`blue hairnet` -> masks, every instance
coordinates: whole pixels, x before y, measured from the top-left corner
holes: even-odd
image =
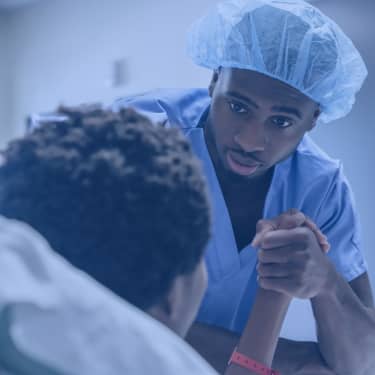
[[[230,0],[219,4],[213,12],[194,23],[188,34],[188,53],[196,64],[212,69],[227,67],[253,70],[279,80],[295,88],[319,104],[322,112],[319,121],[326,123],[344,116],[349,113],[355,101],[355,95],[361,87],[367,74],[367,69],[359,53],[351,41],[343,32],[338,25],[310,4],[300,0]]]

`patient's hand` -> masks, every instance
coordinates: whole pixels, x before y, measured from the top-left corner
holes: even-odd
[[[325,293],[334,276],[334,268],[324,253],[328,251],[329,245],[327,240],[314,223],[303,214],[295,210],[291,210],[273,219],[260,221],[257,226],[257,234],[252,242],[253,246],[259,247],[258,258],[258,281],[260,286],[265,289],[284,293],[290,296],[303,299],[312,298]]]
[[[262,239],[265,234],[271,231],[279,229],[291,229],[299,227],[304,226],[310,229],[315,235],[321,247],[324,252],[328,252],[330,248],[327,238],[320,230],[314,222],[309,218],[301,212],[295,209],[291,209],[277,217],[267,220],[262,220],[258,221],[256,230],[256,234],[252,242],[252,246],[259,247]]]

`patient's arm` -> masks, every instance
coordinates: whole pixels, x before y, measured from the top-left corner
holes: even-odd
[[[259,288],[256,297],[254,305],[247,324],[238,344],[237,350],[241,353],[268,367],[271,367],[280,332],[291,298],[284,294],[278,292],[270,291]],[[226,370],[225,375],[248,375],[253,372],[236,364],[230,364]]]
[[[322,358],[316,342],[300,342],[279,338],[272,366],[284,375],[335,375],[335,373],[327,367]],[[221,328],[199,323],[195,323],[189,332],[187,339],[190,344],[221,374],[223,374],[227,366],[228,361],[234,349],[238,344],[240,336],[237,334]]]

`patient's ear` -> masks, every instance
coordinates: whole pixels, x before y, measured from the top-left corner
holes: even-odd
[[[203,257],[194,270],[190,273],[177,276],[174,280],[167,294],[160,300],[158,304],[149,309],[148,313],[174,331],[179,335],[184,337],[189,329],[195,318],[207,286],[207,271]]]
[[[162,298],[159,303],[151,307],[147,312],[155,318],[164,324],[177,333],[180,334],[179,330],[181,315],[181,310],[187,301],[184,301],[184,284],[183,286],[184,280],[183,276],[178,276],[173,282],[169,291],[167,295]]]

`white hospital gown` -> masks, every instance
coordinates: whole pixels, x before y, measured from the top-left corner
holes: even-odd
[[[27,225],[0,217],[0,375],[18,374],[20,363],[24,363],[22,374],[29,374],[109,375],[127,374],[183,375],[200,374],[215,375],[215,371],[184,341],[163,325],[108,291],[84,273],[77,270],[50,249],[44,239]],[[44,368],[39,371],[34,368]]]

